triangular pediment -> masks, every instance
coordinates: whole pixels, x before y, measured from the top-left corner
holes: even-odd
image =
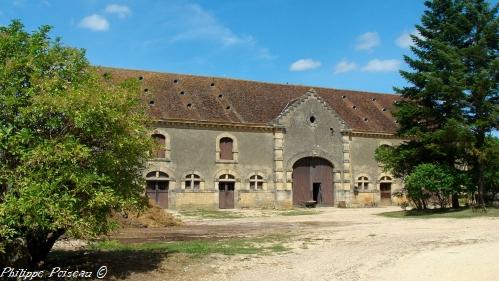
[[[322,106],[324,110],[328,112],[333,116],[338,119],[338,120],[341,125],[341,130],[346,130],[350,129],[346,124],[343,119],[339,116],[333,108],[331,108],[327,102],[321,98],[313,88],[311,88],[303,95],[296,99],[290,101],[283,109],[278,116],[274,119],[272,123],[276,125],[280,125],[285,118],[297,110],[300,110],[301,107],[308,102],[312,102],[313,101],[317,102]]]

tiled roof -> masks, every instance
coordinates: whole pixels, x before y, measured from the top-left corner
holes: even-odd
[[[182,120],[258,124],[270,124],[281,113],[284,108],[305,94],[312,87],[299,85],[278,84],[223,78],[132,70],[99,67],[99,71],[110,74],[112,78],[118,81],[128,78],[141,79],[143,91],[147,92],[150,105],[150,112],[155,119],[166,120]],[[396,100],[401,98],[397,95],[313,87],[317,94],[345,121],[346,125],[355,131],[394,133],[398,126],[390,112]]]

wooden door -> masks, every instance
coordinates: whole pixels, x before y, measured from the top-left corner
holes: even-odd
[[[316,199],[318,204],[332,206],[334,201],[333,194],[333,169],[331,163],[324,159],[316,157],[309,157],[298,160],[293,167],[293,205],[304,205],[304,202]]]
[[[219,208],[222,209],[231,209],[235,207],[234,200],[234,189],[235,183],[233,182],[219,182]]]
[[[147,181],[147,196],[153,200],[160,208],[168,208],[168,192],[169,188],[168,181]]]
[[[381,204],[384,205],[391,205],[392,201],[391,200],[391,183],[386,183],[380,183],[380,194]]]

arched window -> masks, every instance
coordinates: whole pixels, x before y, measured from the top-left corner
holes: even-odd
[[[392,178],[388,176],[383,176],[382,178],[381,176],[380,182],[392,182]]]
[[[221,138],[219,143],[220,151],[220,160],[233,160],[233,141],[231,138],[227,137],[222,137],[224,138]]]
[[[229,174],[224,174],[220,176],[219,179],[220,182],[224,181],[225,182],[235,182],[235,177],[233,175]]]
[[[365,190],[369,189],[369,181],[368,177],[364,176],[362,176],[358,178],[357,182],[357,186],[358,190]]]
[[[201,181],[200,176],[196,174],[190,174],[186,176],[185,183],[185,189],[191,189],[198,190],[200,189]]]
[[[164,208],[168,208],[168,193],[170,178],[168,174],[164,172],[158,171],[153,171],[146,174],[146,192],[148,197],[156,202],[160,207]]]
[[[258,175],[254,175],[250,177],[250,189],[253,190],[261,190],[263,189],[263,185],[264,181],[262,176]]]
[[[165,158],[166,156],[166,139],[164,135],[160,134],[153,134],[152,137],[155,145],[153,149],[152,157],[155,158]]]

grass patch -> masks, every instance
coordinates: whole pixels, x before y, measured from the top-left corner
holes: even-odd
[[[310,210],[292,209],[294,210],[284,211],[279,214],[282,216],[294,216],[309,215],[313,215],[321,213],[319,212],[321,211],[314,210]]]
[[[241,218],[245,217],[243,214],[230,211],[210,210],[202,209],[198,209],[200,210],[184,211],[180,211],[181,214],[185,216],[204,218],[211,219],[226,219]]]
[[[281,252],[290,250],[283,245],[282,241],[290,237],[283,235],[271,235],[254,238],[237,239],[211,240],[176,241],[174,242],[159,242],[133,243],[125,244],[115,240],[103,241],[96,242],[89,245],[90,250],[97,251],[109,251],[132,252],[142,251],[170,253],[182,253],[203,256],[201,255],[216,254],[230,255],[243,254],[266,254],[274,252]]]
[[[469,208],[462,208],[460,209],[441,209],[421,210],[399,211],[388,212],[380,213],[379,215],[387,217],[396,218],[420,218],[424,219],[429,218],[463,218],[486,217],[499,217],[499,208],[487,208],[487,213],[478,212],[474,212]]]

